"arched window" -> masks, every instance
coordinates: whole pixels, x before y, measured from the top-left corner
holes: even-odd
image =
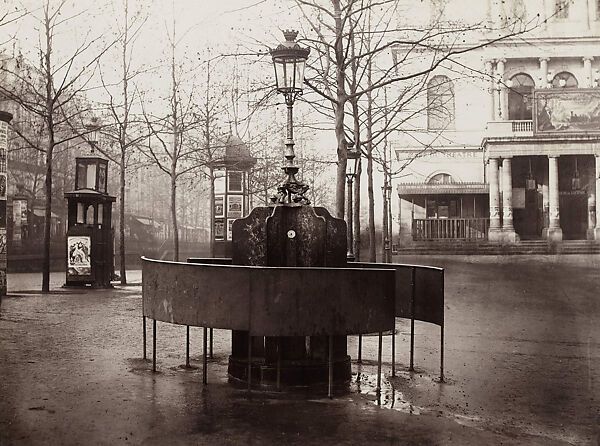
[[[454,181],[451,175],[444,173],[438,173],[431,177],[428,181],[429,184],[449,184],[454,183]]]
[[[532,120],[532,100],[534,85],[533,79],[528,74],[520,73],[513,76],[507,83],[508,87],[508,120]]]
[[[454,128],[455,103],[454,98],[454,91],[453,84],[448,77],[440,75],[436,75],[428,82],[427,97],[428,130],[437,130],[450,129]]]
[[[577,80],[574,75],[568,72],[564,71],[555,75],[552,81],[552,88],[577,88],[578,84]]]

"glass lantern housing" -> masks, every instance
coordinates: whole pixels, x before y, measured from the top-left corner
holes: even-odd
[[[284,31],[284,35],[286,40],[275,49],[270,51],[275,68],[276,84],[277,91],[289,97],[293,98],[301,94],[304,77],[305,65],[311,49],[300,47],[295,41],[298,31]]]
[[[358,168],[358,164],[360,159],[360,151],[349,148],[347,154],[347,175],[352,177],[356,176]]]
[[[76,158],[76,176],[75,180],[76,190],[86,189],[95,191],[103,194],[107,194],[107,170],[108,160],[96,157],[88,157],[84,158]]]

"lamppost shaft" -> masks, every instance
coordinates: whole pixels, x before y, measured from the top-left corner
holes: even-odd
[[[347,177],[347,193],[348,197],[347,214],[347,247],[348,245],[347,257],[354,259],[353,236],[353,175],[349,174]]]
[[[297,170],[294,164],[295,154],[294,150],[293,129],[293,99],[286,94],[287,116],[287,134],[285,154],[285,165],[284,170],[288,176],[287,183],[295,183],[296,181],[295,174]]]

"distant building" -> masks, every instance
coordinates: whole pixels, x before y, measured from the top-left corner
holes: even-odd
[[[513,0],[499,1],[429,0],[421,3],[418,14],[410,16],[412,23],[449,23],[460,20],[487,24],[487,32],[465,33],[464,47],[483,43],[493,38],[501,27],[517,18],[531,27],[536,20],[540,23],[533,31],[470,51],[445,62],[430,75],[421,101],[425,112],[412,119],[394,139],[395,163],[407,166],[395,184],[400,206],[396,211],[400,222],[393,234],[404,244],[416,241],[447,239],[515,243],[521,239],[591,239],[600,240],[600,218],[596,217],[600,194],[600,0]],[[401,57],[406,48],[396,47],[394,57]]]

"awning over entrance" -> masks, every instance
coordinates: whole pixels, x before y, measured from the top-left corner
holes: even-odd
[[[489,185],[485,183],[474,183],[399,183],[397,189],[399,195],[425,195],[440,194],[445,195],[474,194],[489,194]]]

